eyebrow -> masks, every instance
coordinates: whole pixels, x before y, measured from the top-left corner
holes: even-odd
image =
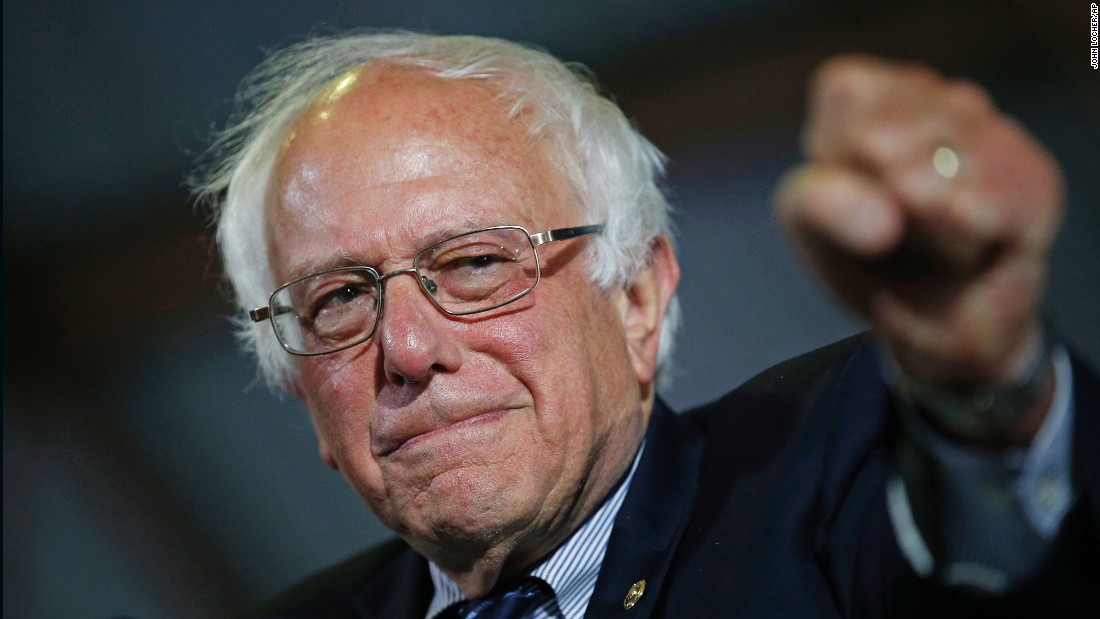
[[[341,251],[338,255],[316,261],[309,261],[295,269],[287,281],[292,281],[315,274],[335,269],[350,267],[371,267],[381,272],[380,264],[368,264],[345,251]],[[500,224],[484,225],[475,223],[472,218],[467,218],[463,223],[456,225],[447,225],[431,232],[422,237],[416,251],[420,251],[442,241],[471,231],[503,225],[517,225],[515,224]],[[411,261],[414,256],[410,255],[407,260]]]
[[[441,227],[426,234],[422,239],[416,251],[418,252],[439,242],[471,231],[503,225],[517,225],[511,222],[499,223],[488,223],[484,220],[478,220],[473,216],[469,215],[456,224],[445,224]]]
[[[314,274],[336,269],[348,267],[369,266],[358,260],[346,252],[342,252],[338,255],[334,256],[317,261],[308,261],[292,271],[287,282],[307,277]]]

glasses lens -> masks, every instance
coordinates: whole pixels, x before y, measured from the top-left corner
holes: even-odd
[[[453,314],[466,314],[493,308],[510,302],[529,292],[537,283],[539,274],[536,256],[527,233],[523,229],[507,227],[473,232],[450,239],[429,248],[417,256],[416,267],[424,287],[440,306]]]
[[[376,320],[379,302],[378,281],[373,272],[364,268],[349,268],[325,272],[290,283],[277,291],[272,299],[271,308],[275,329],[284,346],[299,354],[319,354],[336,350],[365,340],[372,334]]]

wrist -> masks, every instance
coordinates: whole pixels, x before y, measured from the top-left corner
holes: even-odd
[[[999,381],[978,385],[957,385],[914,378],[893,362],[893,389],[903,404],[911,407],[933,426],[947,435],[964,441],[992,445],[1028,444],[1040,427],[1053,392],[1054,374],[1052,359],[1052,345],[1044,330],[1040,330],[1035,344],[1030,347],[1030,351]]]

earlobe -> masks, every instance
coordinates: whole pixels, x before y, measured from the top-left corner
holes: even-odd
[[[319,443],[318,447],[320,457],[326,466],[333,470],[339,470],[338,464],[331,450],[325,441],[323,432],[318,428],[316,433],[318,437]],[[296,376],[286,380],[284,384],[285,388],[300,401],[309,408],[309,404],[305,398],[305,392],[299,380]],[[316,419],[314,419],[315,424],[316,426]]]
[[[292,394],[295,398],[304,403],[305,403],[305,394],[299,379],[296,375],[295,377],[286,379],[284,383],[284,388]]]
[[[651,244],[648,264],[637,273],[625,292],[623,317],[628,353],[637,379],[642,386],[652,384],[656,370],[656,360],[663,318],[680,279],[680,269],[669,240],[662,236],[655,239]]]
[[[319,455],[326,466],[332,470],[339,471],[339,467],[336,460],[331,451],[327,446],[323,438],[319,439]]]

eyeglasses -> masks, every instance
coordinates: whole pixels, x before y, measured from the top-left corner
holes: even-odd
[[[519,226],[497,226],[464,233],[434,244],[416,254],[411,267],[383,274],[371,267],[356,266],[332,269],[301,277],[279,287],[271,295],[267,306],[250,310],[249,315],[254,323],[269,319],[281,346],[291,354],[309,356],[337,352],[364,342],[373,335],[384,306],[384,281],[399,274],[415,274],[421,289],[436,306],[449,315],[462,316],[492,310],[513,302],[529,294],[540,282],[540,267],[536,247],[543,244],[601,232],[604,226],[598,224],[551,230],[534,234]]]

